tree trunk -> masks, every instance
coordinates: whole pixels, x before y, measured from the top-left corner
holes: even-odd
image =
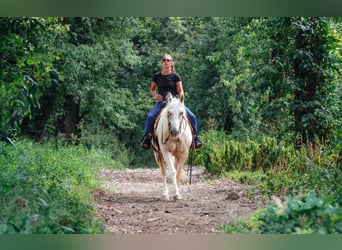
[[[233,119],[233,114],[231,110],[230,109],[227,111],[224,127],[224,129],[226,133],[231,133],[233,129],[234,124]]]
[[[73,138],[78,137],[80,133],[80,114],[79,116],[80,108],[80,103],[75,101],[73,95],[66,95],[65,98],[64,106],[65,114],[63,118],[63,129],[64,137],[69,140]]]
[[[25,117],[21,126],[22,133],[29,136],[33,139],[37,141],[41,140],[44,134],[48,120],[54,111],[57,97],[57,93],[55,89],[50,88],[45,95],[42,96],[39,101],[41,106],[39,107],[32,108],[32,119]]]

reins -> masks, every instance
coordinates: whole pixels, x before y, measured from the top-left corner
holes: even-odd
[[[188,166],[187,175],[189,175],[189,185],[191,185],[192,181],[192,171],[193,163],[192,165],[193,159],[192,160],[193,156],[193,153],[191,149],[189,153],[189,157]],[[190,171],[190,176],[189,173],[189,169]]]
[[[163,145],[165,145],[168,141],[170,137],[170,124],[168,124],[169,129],[169,133],[168,136],[164,142],[163,136],[163,132],[161,135],[161,140]],[[162,125],[162,132],[163,130],[163,123]]]
[[[170,137],[170,130],[171,130],[170,128],[171,126],[169,121],[168,125],[168,129],[169,131],[168,136],[164,142],[163,134],[162,133],[162,138],[161,138],[163,146],[164,145],[168,142],[168,141]],[[188,124],[186,121],[184,114],[182,117],[182,120],[179,126],[179,130],[181,131],[182,124],[185,122],[184,131],[183,129],[183,134],[184,134],[186,130],[186,127]],[[162,125],[162,131],[163,129],[163,123]]]

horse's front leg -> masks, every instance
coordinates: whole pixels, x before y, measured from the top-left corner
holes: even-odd
[[[180,158],[175,161],[176,173],[176,180],[178,187],[180,187],[182,178],[183,171],[183,167],[186,161],[187,157],[187,153],[186,152],[185,156],[180,157]]]
[[[185,155],[180,156],[180,157],[175,159],[175,163],[174,163],[176,171],[176,183],[178,187],[178,189],[180,188],[182,177],[183,171],[183,167],[186,161],[188,152],[186,150]],[[179,195],[178,199],[182,199],[180,195]]]
[[[163,177],[164,186],[163,197],[167,200],[169,200],[169,196],[167,184],[167,178],[165,174]]]
[[[179,192],[179,188],[177,182],[177,175],[176,166],[174,164],[174,158],[171,153],[167,152],[169,153],[164,154],[165,160],[165,164],[166,162],[167,167],[171,172],[173,184],[174,185],[175,193],[174,200],[178,200],[181,199],[181,196]]]
[[[167,183],[166,167],[163,161],[160,166],[163,178],[163,185],[164,187],[163,196],[165,200],[169,200],[169,193]]]
[[[166,167],[163,161],[160,166],[161,168],[163,179],[163,188],[164,186],[163,192],[163,196],[165,200],[169,200],[169,193],[167,183]]]

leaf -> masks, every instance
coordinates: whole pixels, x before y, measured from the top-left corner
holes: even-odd
[[[20,232],[20,228],[17,227],[14,223],[10,222],[10,223],[13,227],[18,234]]]
[[[72,228],[64,226],[61,226],[62,229],[66,231],[71,233],[75,233],[75,232]]]
[[[29,76],[27,76],[27,79],[34,85],[38,86],[38,83],[33,79]]]
[[[23,107],[27,106],[25,104],[22,100],[17,99],[15,100],[14,101],[14,102],[22,106]]]
[[[340,233],[342,233],[342,221],[338,222],[340,223],[335,224],[335,226],[336,230]]]
[[[303,203],[302,209],[303,207],[303,210],[309,210],[316,207],[322,207],[323,203],[323,201],[315,196],[313,195],[309,195],[306,197],[306,201],[307,202]]]
[[[49,207],[48,203],[43,199],[42,198],[38,198],[38,199],[44,207]]]
[[[34,61],[32,58],[28,58],[26,61],[27,64],[30,65],[34,65],[35,62]]]
[[[14,143],[11,139],[12,138],[6,137],[5,137],[8,142],[15,148],[16,148],[15,144]]]

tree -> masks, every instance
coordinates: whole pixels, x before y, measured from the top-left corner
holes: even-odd
[[[15,133],[28,135],[33,138],[40,140],[48,136],[61,134],[70,139],[74,137],[89,146],[99,145],[114,146],[122,144],[124,148],[139,153],[139,140],[142,134],[145,119],[154,102],[149,93],[151,76],[160,69],[160,58],[165,53],[171,54],[176,62],[176,70],[182,77],[186,104],[198,117],[200,131],[214,129],[238,135],[256,136],[260,133],[271,133],[278,138],[293,138],[296,133],[302,142],[313,141],[316,137],[329,142],[341,127],[341,65],[341,18],[276,18],[188,17],[119,17],[103,18],[81,17],[60,18],[1,18],[0,105],[1,118],[0,123],[1,133],[6,136]]]
[[[1,18],[0,21],[0,84],[0,134],[4,136],[10,136],[16,133],[20,134],[20,128],[24,129],[28,128],[22,123],[26,117],[29,120],[34,119],[34,110],[38,110],[42,108],[40,99],[47,89],[52,86],[50,75],[54,58],[53,55],[53,42],[55,38],[61,36],[66,31],[58,24],[59,18]]]
[[[336,119],[331,111],[336,101],[329,97],[337,85],[336,84],[333,71],[340,70],[340,68],[336,68],[337,62],[335,53],[331,53],[336,46],[336,39],[329,34],[329,21],[327,18],[309,17],[311,18],[294,18],[292,22],[292,28],[295,33],[295,46],[293,54],[293,65],[295,77],[293,88],[293,110],[295,121],[295,131],[299,137],[296,144],[306,143],[309,142],[313,144],[316,138],[325,141],[330,139],[336,123]]]

